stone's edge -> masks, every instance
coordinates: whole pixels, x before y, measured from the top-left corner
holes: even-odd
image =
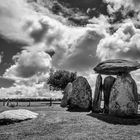
[[[114,60],[107,60],[100,63],[93,68],[93,70],[97,73],[108,75],[116,75],[120,73],[128,73],[132,71],[136,70],[140,68],[140,63],[136,62],[134,62],[126,60],[116,59],[112,59]],[[106,65],[108,66],[105,66]]]
[[[14,110],[7,110],[0,113],[0,120],[14,120],[12,121],[17,120],[24,120],[33,119],[37,118],[39,114],[31,111],[30,110],[22,109],[18,109]],[[23,111],[24,113],[28,113],[30,114],[25,114],[24,116]]]
[[[124,70],[120,71],[119,69],[119,71],[115,71],[114,73],[114,71],[110,71],[109,69],[109,71],[105,70],[97,71],[94,70],[96,73],[106,75],[118,75],[124,73],[131,73],[129,72],[134,71],[138,69],[134,69],[132,70]]]

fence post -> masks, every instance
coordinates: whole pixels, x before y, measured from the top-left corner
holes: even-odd
[[[29,99],[29,103],[28,106],[31,106],[31,103]]]
[[[50,98],[50,106],[52,106],[52,98]]]
[[[8,98],[7,102],[7,106],[9,106],[9,102],[10,102]]]
[[[5,100],[3,100],[3,106],[5,106]]]
[[[18,106],[18,99],[17,102],[16,106]]]

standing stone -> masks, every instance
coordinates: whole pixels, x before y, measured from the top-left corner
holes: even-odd
[[[138,98],[137,87],[135,82],[132,78],[130,74],[123,74],[118,76],[111,90],[111,92],[109,104],[109,114],[119,116],[130,116],[136,114],[137,114],[138,108]]]
[[[111,89],[115,81],[115,78],[111,76],[107,76],[104,80],[103,88],[104,98],[104,113],[108,113],[109,111],[109,101]]]
[[[100,74],[97,76],[96,82],[94,96],[92,107],[92,112],[101,112],[101,107],[102,93],[102,78]]]
[[[72,83],[68,83],[63,93],[63,98],[62,98],[60,106],[62,107],[66,107],[68,104],[69,97],[72,91]]]
[[[81,76],[77,78],[72,84],[72,91],[69,97],[68,103],[69,107],[69,109],[78,109],[86,111],[87,109],[87,111],[91,109],[92,103],[92,93],[91,88],[88,82],[84,77]]]

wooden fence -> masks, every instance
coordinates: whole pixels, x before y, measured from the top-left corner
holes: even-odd
[[[16,106],[20,106],[18,105],[22,102],[23,104],[23,102],[27,103],[27,106],[31,106],[33,104],[31,103],[44,102],[44,104],[51,106],[54,104],[60,104],[61,102],[60,98],[59,100],[55,100],[51,98],[49,99],[44,99],[46,100],[42,99],[44,100],[38,99],[40,100],[36,99],[1,99],[0,102],[2,102],[2,105],[5,106],[12,106],[10,107],[14,106],[12,107]]]

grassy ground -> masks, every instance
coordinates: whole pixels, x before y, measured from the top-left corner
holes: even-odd
[[[115,118],[104,115],[98,114],[93,114],[90,112],[69,112],[64,109],[60,108],[59,105],[53,105],[52,107],[46,106],[28,107],[21,107],[23,108],[39,113],[39,117],[37,119],[25,121],[18,123],[11,124],[7,125],[0,125],[0,140],[87,140],[85,139],[94,140],[139,140],[140,138],[140,121],[139,116],[135,118],[127,119]],[[1,111],[9,109],[8,107],[1,107],[0,110]]]

